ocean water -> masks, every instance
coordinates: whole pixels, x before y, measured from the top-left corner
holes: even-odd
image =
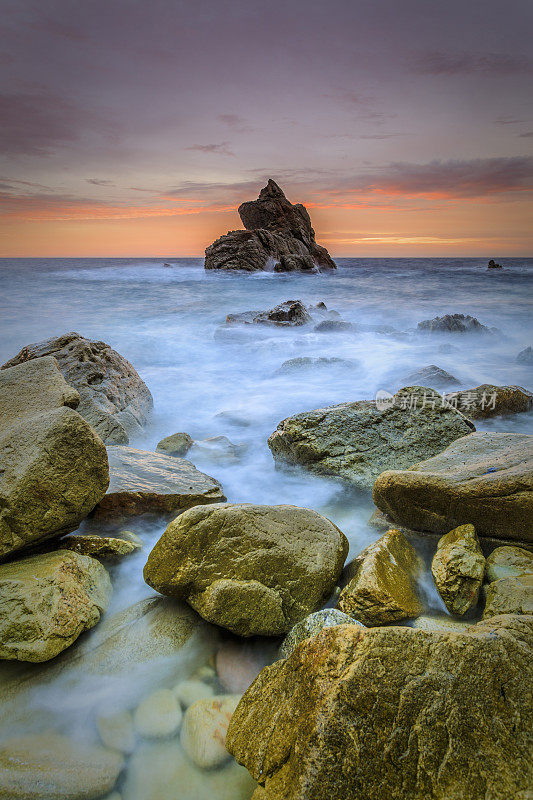
[[[131,361],[154,395],[154,413],[142,436],[129,444],[152,451],[162,437],[184,430],[195,439],[223,435],[246,448],[240,460],[227,464],[205,456],[188,455],[198,468],[219,479],[230,502],[287,503],[313,508],[331,518],[348,536],[352,556],[380,535],[366,523],[374,508],[368,495],[351,493],[335,481],[319,478],[299,469],[277,470],[265,440],[281,420],[294,413],[344,401],[372,399],[380,388],[392,392],[406,384],[409,373],[434,363],[457,378],[457,388],[471,388],[482,383],[532,385],[532,367],[516,362],[517,353],[532,343],[533,259],[500,259],[506,269],[487,271],[487,259],[339,259],[337,272],[319,275],[231,274],[204,271],[202,259],[170,259],[166,268],[162,259],[58,259],[0,260],[0,364],[17,353],[24,345],[73,330],[87,337],[104,340]],[[288,299],[300,299],[306,304],[324,303],[355,327],[350,332],[318,333],[310,326],[282,329],[260,326],[224,326],[227,313],[265,309]],[[65,675],[61,675],[31,695],[30,705],[50,713],[50,728],[59,725],[71,735],[88,736],[91,707],[102,702],[102,687],[87,686],[80,675],[64,696]],[[154,593],[142,581],[142,567],[150,549],[165,527],[161,523],[141,521],[137,526],[146,544],[143,551],[112,568],[114,595],[110,614]],[[474,315],[482,324],[499,329],[495,336],[428,336],[415,332],[418,321],[456,312]],[[275,374],[285,360],[305,356],[349,359],[352,365]],[[532,413],[478,422],[477,429],[533,433]],[[181,787],[182,794],[159,794],[154,773],[152,797],[195,799],[213,795],[206,778],[205,790]],[[272,649],[254,642],[243,649],[243,658],[272,659]],[[442,605],[426,575],[423,588],[430,610],[442,612]],[[132,777],[126,773],[123,800],[136,800]],[[248,790],[235,789],[235,800],[249,796]],[[151,688],[163,685],[163,679],[154,674]]]

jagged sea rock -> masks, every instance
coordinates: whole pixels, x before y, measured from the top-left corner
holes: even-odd
[[[486,558],[485,573],[485,580],[490,583],[501,578],[508,577],[516,577],[523,574],[533,573],[533,553],[523,548],[514,546],[502,546],[494,549],[490,555]]]
[[[58,543],[58,548],[101,559],[113,561],[119,560],[123,557],[132,553],[141,548],[140,543],[120,538],[92,535],[72,535],[62,538]]]
[[[162,594],[184,599],[205,619],[242,636],[262,635],[274,636],[286,633],[293,625],[324,602],[332,592],[347,555],[348,544],[345,536],[334,524],[314,511],[289,505],[263,506],[248,504],[217,504],[208,506],[197,506],[181,515],[170,524],[151,552],[144,569],[144,577],[147,583]]]
[[[332,627],[338,625],[354,624],[364,626],[352,617],[334,608],[328,608],[312,613],[293,627],[287,635],[280,646],[279,653],[280,658],[287,658],[304,639],[315,636],[326,627]]]
[[[446,401],[456,407],[466,416],[471,419],[481,419],[501,415],[528,412],[533,406],[533,394],[522,387],[513,385],[503,386],[484,384],[472,389],[446,394]]]
[[[533,365],[533,347],[529,346],[518,353],[516,359],[517,363],[528,365]]]
[[[226,322],[228,324],[242,323],[243,324],[251,324],[274,325],[283,327],[292,326],[300,326],[306,324],[311,321],[311,316],[305,305],[299,300],[287,300],[268,310],[264,311],[250,311],[227,315]]]
[[[110,478],[109,490],[93,512],[94,520],[116,520],[130,516],[136,516],[148,513],[167,515],[174,512],[182,511],[198,504],[215,503],[225,500],[220,484],[213,478],[197,470],[190,461],[160,453],[156,453],[119,445],[108,447]]]
[[[205,250],[205,269],[236,269],[248,271],[265,270],[271,265],[276,272],[297,270],[308,272],[323,268],[335,270],[336,266],[326,249],[316,244],[314,231],[307,210],[300,204],[291,205],[280,188],[271,178],[262,190],[257,200],[243,203],[238,210],[246,230],[232,231],[218,239]]]
[[[108,607],[112,591],[111,583],[107,571],[98,561],[90,557],[65,551],[55,551],[0,565],[0,658],[34,662],[48,661],[70,646],[82,632],[91,628],[100,620],[101,615]]]
[[[156,447],[156,451],[168,455],[181,457],[185,456],[193,444],[193,439],[187,433],[179,432],[166,437],[159,442]]]
[[[351,625],[329,628],[300,644],[289,658],[265,668],[244,695],[231,720],[226,740],[227,748],[265,788],[255,796],[264,800],[385,800],[475,800],[525,798],[533,777],[533,766],[530,758],[533,715],[529,694],[533,661],[533,619],[529,617],[499,616],[460,633],[438,633],[397,626],[366,629]]]
[[[492,536],[502,539],[533,542],[533,436],[520,434],[477,432],[456,440],[440,453],[407,469],[386,471],[379,476],[374,484],[373,497],[375,505],[396,522],[411,529],[443,534],[467,521],[475,527],[478,536]]]
[[[444,406],[433,390],[420,387],[407,387],[396,394],[394,404],[380,410],[372,401],[360,401],[336,405],[301,413],[283,420],[269,438],[268,444],[276,461],[304,466],[314,472],[340,478],[357,487],[369,490],[380,473],[394,467],[408,467],[420,460],[438,454],[446,445],[474,430],[473,424],[453,408]],[[411,398],[415,399],[418,406],[411,408]]]
[[[76,389],[80,394],[79,412],[97,432],[105,443],[128,443],[130,433],[139,433],[152,407],[152,397],[150,391],[129,362],[104,342],[90,340],[73,331],[61,336],[28,345],[2,367],[4,369],[29,360],[52,355],[55,359],[68,384]]]
[[[533,615],[533,573],[526,573],[521,575],[501,578],[488,584],[486,588],[485,608],[483,614],[483,620],[502,614],[519,614]]]
[[[218,695],[208,698],[199,700],[190,706],[185,713],[180,734],[180,742],[185,752],[195,765],[204,769],[210,769],[219,767],[231,757],[225,746],[226,734],[231,717],[242,695]]]
[[[474,526],[467,524],[458,527],[448,533],[440,539],[437,545],[437,550],[433,558],[431,568],[436,587],[449,612],[461,617],[477,604],[485,569],[485,560],[476,535]]]
[[[441,317],[436,317],[431,320],[425,320],[417,324],[417,330],[432,333],[480,333],[487,334],[492,333],[490,329],[479,322],[476,318],[469,315],[459,314],[448,314]]]
[[[415,384],[417,385],[430,386],[433,388],[444,388],[453,385],[461,385],[461,381],[456,378],[448,372],[435,365],[428,365],[408,375],[404,380],[411,385]]]
[[[112,790],[123,767],[123,758],[118,752],[94,745],[79,744],[64,736],[50,731],[45,734],[17,737],[4,740],[0,745],[0,799],[5,800],[96,800]]]
[[[423,607],[417,592],[416,583],[421,571],[421,561],[415,550],[402,533],[396,530],[390,530],[374,543],[365,548],[348,566],[346,570],[347,584],[341,593],[336,607],[368,627],[386,624],[417,616],[422,613]]]

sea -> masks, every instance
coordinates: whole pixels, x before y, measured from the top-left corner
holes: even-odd
[[[153,451],[160,439],[181,430],[197,440],[223,435],[242,447],[238,458],[224,461],[205,450],[191,457],[197,468],[219,479],[229,502],[286,503],[311,508],[333,520],[349,538],[351,558],[381,534],[367,522],[374,509],[370,495],[353,492],[334,480],[315,476],[302,469],[277,468],[266,442],[280,421],[292,414],[338,403],[373,399],[379,390],[391,393],[413,382],[410,375],[432,364],[451,374],[456,381],[448,389],[472,388],[484,383],[533,388],[533,366],[517,361],[518,353],[532,344],[533,258],[498,258],[503,270],[487,270],[487,258],[338,258],[338,270],[321,274],[231,273],[204,270],[202,258],[0,259],[0,365],[26,345],[71,331],[106,342],[130,361],[151,390],[154,400],[153,414],[142,434],[130,441],[131,446]],[[0,737],[41,730],[43,715],[48,728],[83,741],[98,741],[91,715],[110,699],[82,674],[70,681],[60,672],[21,698],[19,720],[16,706]],[[313,324],[297,327],[226,325],[227,314],[270,308],[285,300],[300,300],[307,305],[323,304],[353,326],[347,331],[315,332]],[[162,783],[159,767],[130,773],[127,766],[118,786],[124,800],[203,800],[215,795],[210,773],[187,786],[177,769]],[[108,616],[154,594],[143,581],[142,568],[150,549],[166,527],[158,520],[133,523],[144,542],[143,550],[111,568],[114,593]],[[416,330],[419,322],[455,312],[471,315],[493,330],[492,335],[428,335]],[[533,433],[533,413],[477,421],[477,430]],[[240,644],[243,660],[261,665],[275,659],[275,645],[253,641]],[[286,360],[306,357],[344,359],[343,363],[279,371]],[[253,790],[231,770],[227,771],[227,798],[247,800]],[[445,613],[427,575],[422,587],[430,613]],[[161,688],[164,679],[155,673],[144,692]],[[162,763],[152,755],[142,763]],[[219,787],[217,797],[226,797]]]

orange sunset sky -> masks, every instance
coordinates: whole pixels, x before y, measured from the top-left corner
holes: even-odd
[[[60,0],[42,2],[4,2],[1,106],[0,255],[4,257],[75,256],[200,256],[211,241],[229,230],[242,227],[236,210],[241,201],[255,198],[269,176],[277,180],[291,201],[307,205],[319,240],[335,256],[516,256],[532,254],[533,137],[531,31],[533,4],[520,0],[433,4],[423,0],[332,0],[328,3],[299,0],[250,5],[242,0],[191,3],[166,0],[76,3]]]

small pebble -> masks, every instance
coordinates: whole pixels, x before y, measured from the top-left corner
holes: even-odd
[[[139,734],[147,738],[165,738],[174,735],[179,729],[183,715],[175,694],[170,689],[162,689],[154,692],[143,700],[136,709],[134,717],[134,727]]]

